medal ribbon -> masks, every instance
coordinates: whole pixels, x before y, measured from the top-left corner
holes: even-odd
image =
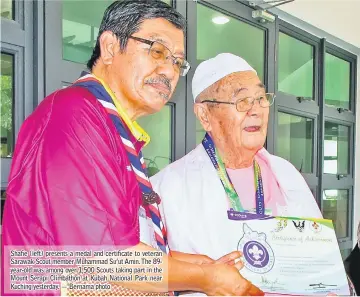
[[[202,143],[213,165],[217,172],[219,178],[229,199],[230,203],[232,209],[238,212],[246,212],[242,205],[239,197],[233,185],[227,172],[224,164],[220,156],[210,135],[206,133]],[[259,215],[264,215],[265,211],[264,202],[264,197],[263,184],[260,167],[254,159],[254,177],[256,189],[255,199],[256,201],[256,213]]]

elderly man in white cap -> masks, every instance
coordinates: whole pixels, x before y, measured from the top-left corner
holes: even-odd
[[[264,146],[268,124],[269,108],[274,100],[274,95],[267,93],[256,72],[245,60],[232,54],[224,53],[200,64],[195,72],[192,84],[193,95],[195,103],[194,111],[206,132],[203,142],[183,158],[169,165],[151,179],[154,189],[162,198],[161,210],[163,214],[168,232],[168,241],[171,249],[184,252],[204,254],[215,259],[229,252],[224,242],[233,235],[228,232],[228,211],[248,212],[248,216],[267,215],[321,218],[321,213],[311,192],[302,176],[291,163],[267,152]]]

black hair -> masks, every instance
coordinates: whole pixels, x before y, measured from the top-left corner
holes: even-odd
[[[185,35],[186,25],[186,21],[184,17],[173,8],[161,0],[124,0],[122,1],[116,1],[107,8],[105,12],[100,27],[96,43],[91,57],[87,64],[87,66],[91,71],[100,56],[100,41],[99,41],[101,34],[105,31],[111,31],[116,35],[120,43],[120,48],[121,52],[125,51],[129,37],[140,29],[142,22],[148,19],[163,18],[170,22],[177,28],[182,30]]]

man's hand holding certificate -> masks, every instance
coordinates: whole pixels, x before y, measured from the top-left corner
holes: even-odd
[[[243,276],[267,293],[294,295],[325,295],[331,293],[339,295],[350,295],[348,283],[331,220],[318,220],[291,218],[270,217],[265,219],[248,219],[240,218],[241,213],[229,212],[229,217],[233,216],[232,224],[237,226],[234,236],[234,240],[231,244],[243,253],[244,268],[240,271]]]

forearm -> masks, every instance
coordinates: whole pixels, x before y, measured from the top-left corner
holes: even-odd
[[[129,282],[119,282],[116,284],[120,284],[125,287],[136,290],[147,292],[157,292],[180,291],[190,290],[195,291],[202,291],[203,286],[205,285],[204,274],[203,270],[200,265],[177,260],[163,253],[162,259],[162,263],[158,265],[152,265],[162,268],[163,273],[161,274],[162,278],[161,281],[155,282],[147,281],[135,281],[133,276],[133,281]],[[156,251],[156,250],[142,243],[140,244],[128,250],[130,250],[135,252]],[[147,279],[152,275],[148,274]],[[143,266],[146,269],[147,264]],[[141,266],[136,266],[140,268]]]

